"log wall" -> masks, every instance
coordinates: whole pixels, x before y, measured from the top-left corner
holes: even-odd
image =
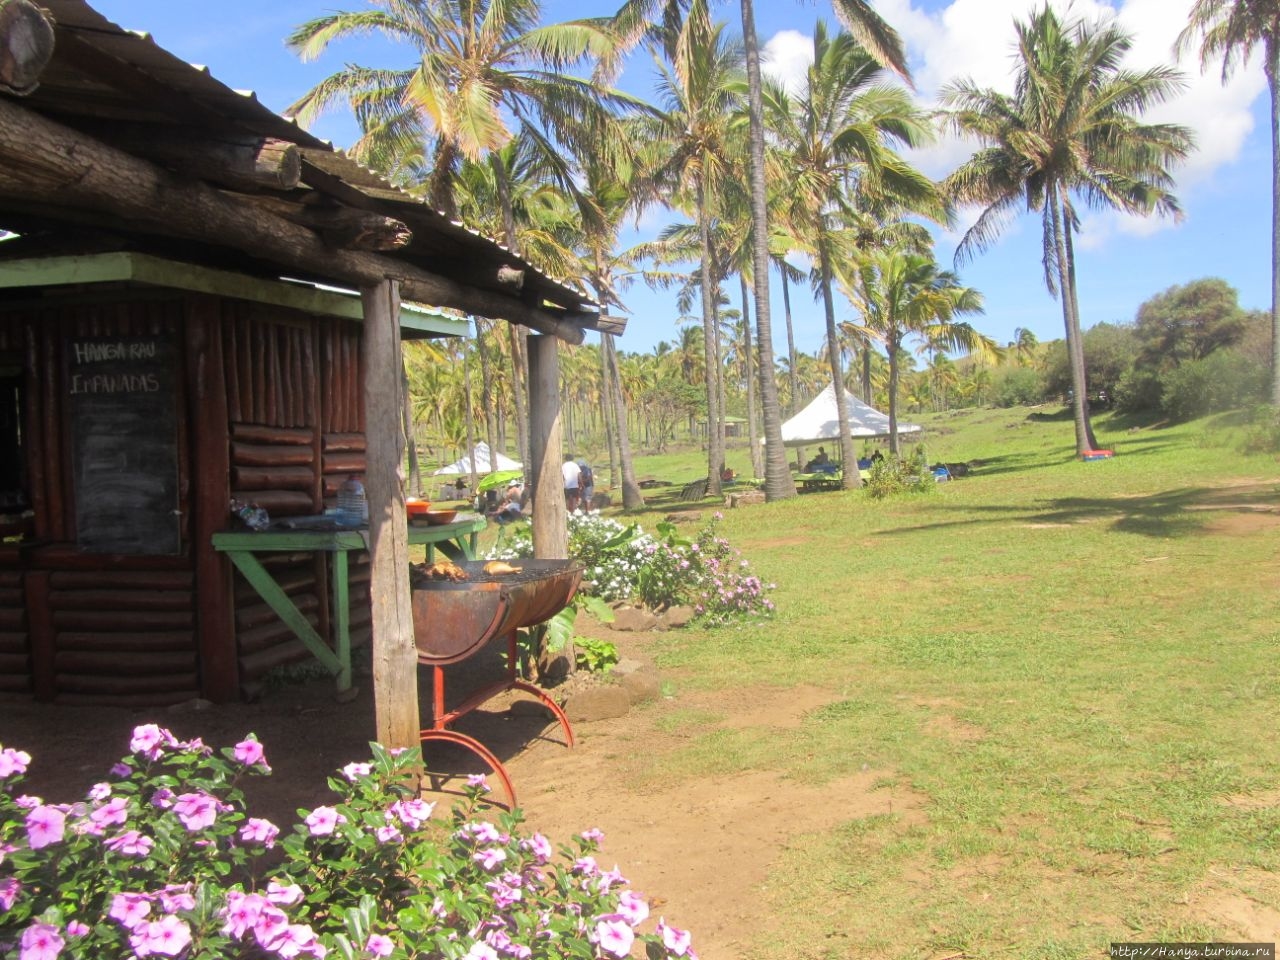
[[[230,496],[265,507],[272,518],[317,514],[335,506],[339,487],[351,473],[365,473],[364,415],[360,382],[360,328],[352,322],[288,321],[260,306],[229,301],[224,304],[223,345],[230,426]],[[265,673],[276,667],[311,660],[311,654],[238,574],[235,578],[235,624],[241,692],[250,698],[260,694]],[[322,636],[330,636],[329,556],[298,555],[259,557]],[[353,640],[365,639],[369,617],[367,564],[352,556],[351,609]]]
[[[177,416],[178,483],[181,553],[175,556],[136,556],[80,552],[76,546],[72,440],[64,348],[73,338],[167,336],[175,344],[175,404],[180,412],[186,405],[183,352],[184,304],[180,298],[120,298],[109,302],[58,304],[0,315],[0,340],[8,353],[20,344],[25,372],[25,411],[23,436],[34,537],[19,552],[16,546],[0,547],[0,692],[35,694],[39,699],[129,705],[161,705],[190,699],[200,694],[197,620],[191,552],[189,432],[183,416]]]
[[[350,473],[365,473],[364,414],[360,374],[360,327],[352,322],[317,318],[236,300],[149,293],[119,287],[90,302],[0,308],[0,355],[23,362],[25,399],[23,441],[33,519],[23,547],[0,545],[0,695],[34,696],[46,700],[146,706],[179,702],[199,696],[256,696],[271,668],[312,659],[309,652],[225,560],[208,546],[209,531],[231,527],[229,499],[257,502],[274,518],[315,514],[335,505],[338,488]],[[65,343],[75,337],[137,337],[164,334],[174,341],[181,548],[177,556],[132,556],[82,552],[76,545],[71,416],[67,396]],[[329,556],[304,554],[261,558],[322,636],[330,636]],[[369,620],[367,556],[350,556],[352,641],[367,641]]]

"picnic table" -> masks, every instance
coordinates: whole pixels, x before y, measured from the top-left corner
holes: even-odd
[[[212,538],[212,547],[226,555],[259,595],[336,679],[339,699],[349,696],[351,689],[351,664],[349,554],[353,551],[368,551],[368,529],[290,529],[277,527],[262,531],[231,531],[215,533]],[[332,619],[335,629],[335,647],[331,649],[290,597],[257,557],[258,553],[307,552],[333,554],[330,567]],[[486,518],[476,515],[460,515],[453,523],[438,525],[409,524],[408,539],[409,545],[426,545],[429,561],[435,549],[455,560],[474,560],[479,533],[487,524]]]

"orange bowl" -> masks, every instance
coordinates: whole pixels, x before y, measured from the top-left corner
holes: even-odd
[[[422,514],[430,525],[441,525],[453,522],[458,514],[457,510],[430,510]]]
[[[425,500],[411,499],[406,501],[406,512],[409,517],[413,517],[420,516],[427,513],[430,507],[430,502]]]

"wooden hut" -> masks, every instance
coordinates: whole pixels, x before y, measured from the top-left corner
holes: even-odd
[[[560,491],[555,339],[581,343],[584,329],[609,329],[587,300],[494,244],[439,215],[255,101],[104,18],[80,0],[2,0],[0,48],[20,56],[0,59],[0,228],[20,235],[0,243],[0,682],[0,692],[50,700],[161,704],[199,696],[224,701],[250,691],[267,668],[304,655],[288,629],[244,588],[209,539],[229,525],[231,498],[258,501],[275,517],[322,512],[348,472],[365,473],[371,510],[370,557],[357,578],[372,585],[373,606],[363,614],[373,638],[380,740],[410,742],[418,718],[402,710],[413,671],[412,623],[407,613],[399,337],[462,334],[466,322],[436,310],[399,308],[404,299],[520,323],[543,336],[531,337],[531,439],[543,513],[534,520],[543,553],[555,556],[564,520],[550,512]],[[325,558],[303,553],[276,558],[273,573],[323,636],[328,628]]]

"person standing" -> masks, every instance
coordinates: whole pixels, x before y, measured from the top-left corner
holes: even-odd
[[[573,454],[566,454],[562,468],[566,506],[569,513],[575,512],[578,507],[580,498],[580,489],[581,469],[574,459]]]
[[[585,459],[580,458],[576,460],[579,467],[579,500],[581,508],[584,513],[591,512],[594,495],[594,478],[592,469]]]

